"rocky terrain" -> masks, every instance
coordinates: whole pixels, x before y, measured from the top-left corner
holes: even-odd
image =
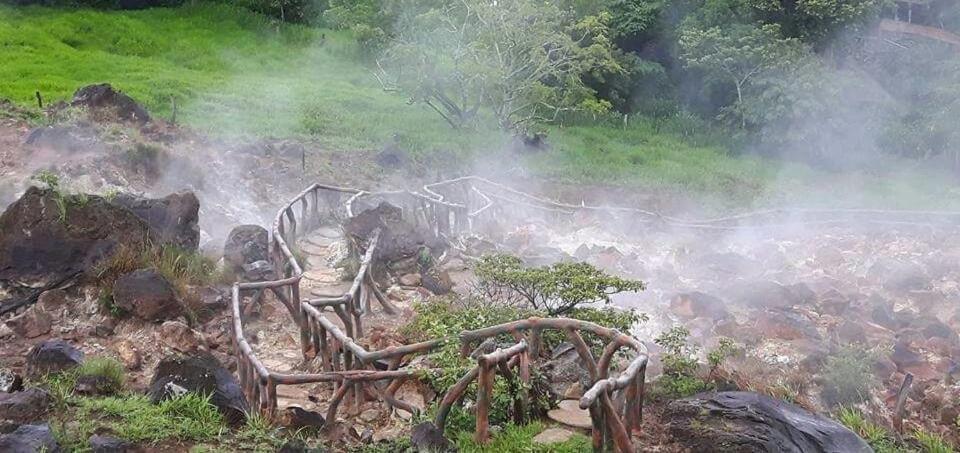
[[[413,304],[447,292],[468,296],[475,278],[469,265],[478,255],[497,250],[514,253],[534,265],[566,260],[585,261],[614,274],[646,281],[646,292],[617,294],[611,304],[649,315],[630,332],[646,345],[652,358],[647,380],[657,380],[663,349],[654,339],[674,326],[685,326],[701,357],[729,337],[739,352],[708,376],[729,391],[673,401],[652,398],[639,448],[652,451],[706,451],[724,444],[731,451],[812,451],[870,451],[861,438],[826,417],[841,403],[855,406],[880,424],[933,433],[960,443],[960,237],[957,224],[881,226],[868,222],[729,229],[709,231],[665,225],[635,226],[629,219],[584,215],[558,221],[531,215],[486,236],[451,244],[398,227],[384,235],[408,259],[425,246],[439,259],[436,273],[410,272],[416,259],[384,275],[385,292],[401,313],[396,317],[374,312],[361,343],[374,350],[407,342],[397,330],[414,316]],[[53,106],[39,125],[13,113],[0,120],[0,205],[7,206],[0,220],[0,413],[0,451],[56,451],[59,441],[47,423],[57,412],[57,396],[37,386],[46,373],[76,367],[92,357],[114,357],[122,363],[128,388],[156,403],[189,391],[207,393],[228,424],[241,424],[251,409],[237,386],[228,289],[233,280],[262,281],[272,277],[267,244],[272,216],[283,202],[314,181],[360,187],[419,187],[415,175],[395,186],[403,171],[372,164],[374,156],[332,154],[298,141],[222,143],[154,118],[123,94],[101,85],[79,90],[71,105]],[[282,387],[280,423],[293,429],[325,426],[324,438],[335,450],[393,439],[430,437],[412,427],[413,414],[390,410],[374,402],[328,422],[319,415],[328,408],[329,388],[319,385],[312,388]],[[306,269],[302,292],[323,294],[346,285],[341,279],[352,246],[345,237],[373,229],[362,213],[343,226],[327,225],[296,244]],[[302,363],[297,329],[276,299],[268,295],[243,311],[256,354],[273,370],[309,370],[317,364]],[[562,405],[549,417],[560,422],[559,437],[589,427],[589,413]],[[191,443],[128,445],[112,450],[96,446],[121,441],[104,432],[87,439],[96,451],[189,449]],[[427,385],[408,385],[399,392],[423,411],[439,397]],[[851,362],[867,364],[852,399],[843,372]],[[73,393],[111,393],[101,383],[77,380]],[[779,423],[758,423],[743,414],[758,412]]]

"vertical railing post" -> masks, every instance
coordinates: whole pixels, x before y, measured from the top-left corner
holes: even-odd
[[[474,440],[478,443],[486,443],[489,438],[489,412],[490,408],[494,376],[494,371],[493,366],[481,357],[479,361],[478,389],[476,419],[476,427]]]

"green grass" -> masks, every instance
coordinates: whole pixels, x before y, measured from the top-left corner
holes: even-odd
[[[903,442],[897,440],[893,433],[881,426],[868,420],[859,410],[842,406],[836,414],[839,422],[860,436],[873,448],[876,453],[952,453],[956,451],[949,443],[940,436],[921,429],[915,430],[912,436],[905,435]]]
[[[409,104],[407,97],[381,89],[351,34],[280,23],[267,17],[221,3],[190,2],[181,8],[116,11],[0,6],[0,94],[25,107],[35,106],[34,93],[39,90],[48,103],[69,99],[77,88],[86,84],[108,82],[130,94],[155,114],[169,118],[173,99],[178,104],[178,121],[218,135],[272,137],[305,136],[332,150],[377,149],[396,133],[419,165],[432,169],[439,162],[454,162],[469,171],[481,159],[503,176],[526,167],[537,175],[570,182],[688,191],[724,202],[769,204],[784,202],[835,204],[842,193],[846,205],[914,208],[960,206],[960,191],[948,174],[897,161],[877,166],[884,168],[840,176],[792,164],[753,157],[731,156],[723,147],[730,139],[688,116],[654,120],[636,117],[628,121],[584,118],[566,126],[549,127],[550,151],[523,157],[495,152],[510,140],[488,120],[469,131],[453,131],[428,107]]]
[[[190,393],[181,397],[165,400],[157,404],[152,404],[146,396],[111,397],[96,399],[78,399],[78,419],[101,418],[105,420],[104,425],[118,437],[133,442],[153,443],[170,440],[187,441],[201,441],[213,439],[223,433],[225,429],[223,417],[209,401],[209,397]]]
[[[76,370],[77,377],[94,376],[98,376],[106,379],[109,384],[109,389],[112,394],[122,390],[126,381],[126,378],[124,366],[117,360],[109,357],[91,357],[84,361]]]
[[[545,429],[543,425],[535,422],[524,426],[507,425],[502,431],[493,435],[488,443],[484,445],[476,444],[472,438],[472,432],[462,432],[457,439],[457,447],[461,453],[488,453],[511,452],[540,453],[575,453],[592,451],[591,440],[581,434],[576,434],[566,441],[561,443],[546,445],[533,444],[533,438]]]

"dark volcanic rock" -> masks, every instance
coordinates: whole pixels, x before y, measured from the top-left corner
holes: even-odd
[[[113,288],[114,303],[120,308],[142,319],[149,320],[160,320],[176,318],[182,314],[182,310],[178,302],[173,286],[157,271],[153,269],[142,269],[121,276],[115,282]]]
[[[903,292],[927,289],[930,284],[930,279],[922,265],[916,263],[904,261],[899,261],[891,259],[880,259],[868,271],[868,278],[875,280],[880,281],[884,289],[890,291]]]
[[[120,120],[137,122],[142,124],[150,121],[150,117],[146,110],[129,96],[114,89],[109,83],[84,86],[76,91],[71,102],[71,106],[80,106],[95,110],[111,110]]]
[[[296,430],[303,428],[322,428],[325,422],[324,417],[320,413],[303,409],[297,406],[289,406],[284,410],[283,419],[283,426]]]
[[[126,194],[119,194],[112,202],[128,209],[138,217],[145,221],[154,233],[163,243],[173,245],[185,250],[195,251],[199,244],[199,201],[193,192],[183,191],[157,199],[144,198]]]
[[[231,230],[224,245],[223,253],[225,264],[237,273],[243,272],[245,265],[260,261],[268,262],[268,245],[269,235],[266,229],[258,225],[240,225]]]
[[[45,423],[41,424],[29,425],[21,425],[11,433],[0,436],[0,452],[9,453],[59,453],[61,450],[49,426]]]
[[[98,435],[94,435],[89,438],[90,447],[94,453],[124,453],[132,450],[132,445],[128,442],[114,437]]]
[[[77,377],[75,384],[74,390],[77,394],[89,396],[105,396],[113,394],[117,389],[114,381],[105,376],[99,375],[86,375]]]
[[[237,423],[243,420],[249,408],[238,383],[232,374],[224,368],[216,358],[207,354],[203,354],[195,356],[169,356],[161,360],[157,365],[149,387],[149,395],[155,403],[171,396],[169,382],[190,391],[211,395],[211,401],[231,423]]]
[[[780,400],[749,392],[722,392],[697,395],[693,397],[674,401],[669,404],[662,418],[674,439],[690,451],[703,452],[752,452],[843,453],[872,452],[871,448],[855,434],[836,422]]]
[[[453,283],[447,271],[444,271],[435,269],[431,269],[422,274],[421,283],[422,286],[436,295],[444,295],[450,292],[453,287]]]
[[[52,397],[45,391],[39,388],[30,388],[23,391],[12,393],[0,393],[0,419],[5,419],[20,423],[37,421],[43,417],[48,411],[52,402]]]
[[[61,339],[50,339],[34,346],[28,354],[26,362],[27,375],[32,376],[41,376],[45,374],[58,372],[73,368],[81,364],[85,354],[71,344]]]
[[[69,125],[48,126],[38,127],[30,131],[24,143],[34,147],[52,150],[65,154],[74,153],[81,153],[101,151],[105,147],[97,135],[96,130],[91,127],[85,127]]]
[[[416,451],[422,453],[430,453],[456,451],[456,449],[449,440],[444,437],[444,432],[431,422],[424,422],[414,427],[411,434],[411,444]]]
[[[445,247],[443,241],[430,231],[422,228],[418,228],[403,218],[401,208],[382,201],[376,208],[365,210],[350,218],[344,226],[345,232],[349,235],[362,240],[368,239],[376,228],[381,228],[381,234],[377,249],[378,256],[387,262],[391,262],[420,254],[423,248],[428,249],[433,257],[440,256]]]
[[[327,450],[320,448],[309,447],[302,439],[291,439],[284,444],[276,451],[279,453],[325,453]]]
[[[110,255],[121,244],[131,247],[143,246],[152,237],[148,225],[128,210],[108,202],[100,197],[92,196],[84,203],[68,201],[65,221],[61,220],[57,202],[58,196],[54,191],[30,187],[19,200],[10,205],[0,217],[0,282],[6,282],[15,286],[42,287],[77,273],[89,270],[102,259]]]

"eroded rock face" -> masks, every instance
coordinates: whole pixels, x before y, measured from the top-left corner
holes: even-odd
[[[211,395],[211,401],[231,423],[237,423],[243,420],[249,408],[238,383],[232,374],[224,368],[216,358],[208,354],[200,354],[193,356],[183,356],[179,355],[169,356],[161,360],[157,365],[149,387],[149,395],[153,401],[157,402],[172,396],[169,389],[177,386],[192,392],[197,392]]]
[[[45,422],[44,424],[22,425],[11,433],[0,436],[0,451],[8,453],[35,453],[39,452],[52,453],[57,453],[61,451],[50,427]]]
[[[45,374],[58,372],[74,368],[82,363],[84,356],[83,352],[64,340],[60,339],[51,339],[36,345],[31,349],[27,357],[27,374],[30,376],[40,376]]]
[[[108,202],[101,197],[90,196],[85,203],[69,203],[63,220],[58,205],[59,195],[53,191],[32,187],[17,201],[10,205],[0,217],[0,283],[13,286],[39,288],[74,274],[89,270],[105,257],[110,256],[120,244],[132,247],[141,246],[153,238],[146,223],[128,210]]]
[[[198,249],[200,236],[199,227],[199,201],[192,191],[184,191],[168,195],[163,198],[155,199],[138,197],[127,194],[118,195],[112,202],[128,209],[145,222],[163,243],[173,245],[185,250],[192,251]]]
[[[844,453],[873,452],[867,443],[837,422],[782,401],[751,392],[721,392],[703,394],[671,402],[662,416],[674,440],[695,452],[774,452],[819,453]]]
[[[176,318],[182,314],[182,310],[179,304],[173,287],[159,272],[153,269],[142,269],[121,276],[116,281],[113,288],[114,301],[117,306],[139,318],[153,321]]]

